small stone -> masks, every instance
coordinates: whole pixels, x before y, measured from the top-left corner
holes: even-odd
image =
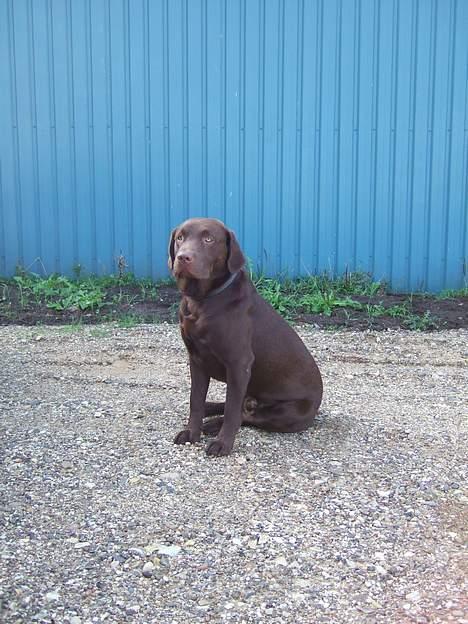
[[[58,592],[56,591],[53,591],[46,593],[45,598],[48,602],[56,601],[60,599]]]
[[[306,579],[300,578],[298,578],[294,581],[297,586],[301,588],[305,588],[309,587],[310,584],[308,580]]]
[[[132,605],[127,607],[126,608],[126,613],[130,615],[134,615],[138,614],[140,610],[140,606],[138,605]]]
[[[387,570],[384,567],[380,565],[376,565],[375,568],[376,571],[379,575],[384,576],[388,574]]]
[[[158,475],[158,477],[161,481],[166,482],[171,482],[173,483],[180,480],[182,476],[183,475],[179,472],[165,472],[167,473],[162,473]]]
[[[81,624],[81,618],[78,616],[72,616],[69,621],[70,624]]]
[[[390,496],[392,492],[391,490],[377,490],[378,497],[385,498],[391,497]]]
[[[166,546],[163,545],[158,548],[158,554],[163,555],[170,556],[170,557],[178,555],[181,549],[181,547],[176,545]]]
[[[143,566],[142,571],[143,576],[147,578],[151,578],[153,575],[155,568],[154,564],[152,562],[148,562]]]
[[[414,591],[409,593],[405,595],[406,600],[413,602],[417,602],[421,599],[421,595],[419,591]]]
[[[281,566],[287,566],[287,561],[285,557],[284,556],[280,556],[276,558],[275,563],[276,565]]]
[[[145,556],[145,552],[142,548],[132,547],[133,548],[129,548],[129,554],[132,555],[139,557],[143,557]]]

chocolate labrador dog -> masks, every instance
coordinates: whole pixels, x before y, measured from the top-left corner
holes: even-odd
[[[217,219],[197,218],[186,221],[173,230],[170,238],[168,264],[175,277],[182,296],[179,312],[181,334],[189,354],[191,378],[190,413],[187,427],[175,437],[175,444],[197,443],[202,432],[218,435],[207,445],[206,453],[212,456],[228,455],[232,449],[235,437],[241,425],[248,425],[274,432],[298,432],[310,427],[322,400],[322,379],[316,363],[297,334],[288,324],[257,292],[244,269],[245,259],[233,232]],[[205,402],[211,377],[227,383],[226,403]],[[203,425],[204,417],[219,415],[225,416],[206,421]]]

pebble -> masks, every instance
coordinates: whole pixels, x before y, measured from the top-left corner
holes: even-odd
[[[46,601],[50,602],[57,601],[60,599],[59,593],[56,591],[52,591],[47,593],[46,592],[45,597]]]
[[[154,564],[152,562],[149,562],[145,563],[142,569],[142,573],[144,577],[149,578],[153,576],[155,568]]]
[[[419,591],[414,591],[409,593],[405,595],[406,600],[408,600],[412,602],[419,602],[421,599],[421,595]]]
[[[179,554],[181,550],[181,547],[176,545],[172,545],[168,546],[162,545],[157,550],[158,554],[173,557]]]
[[[141,558],[145,557],[145,552],[142,548],[132,547],[133,548],[129,548],[129,554],[134,555]]]

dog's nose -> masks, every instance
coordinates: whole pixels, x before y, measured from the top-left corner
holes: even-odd
[[[180,252],[179,252],[176,257],[177,260],[181,262],[188,263],[190,263],[192,260],[192,256],[186,253]]]

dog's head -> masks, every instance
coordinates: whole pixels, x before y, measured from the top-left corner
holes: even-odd
[[[200,280],[209,280],[218,278],[230,273],[234,273],[242,268],[245,263],[245,258],[241,250],[234,233],[230,230],[219,220],[206,218],[194,218],[186,221],[172,231],[169,243],[168,257],[168,264],[169,268],[177,279],[182,278]]]

